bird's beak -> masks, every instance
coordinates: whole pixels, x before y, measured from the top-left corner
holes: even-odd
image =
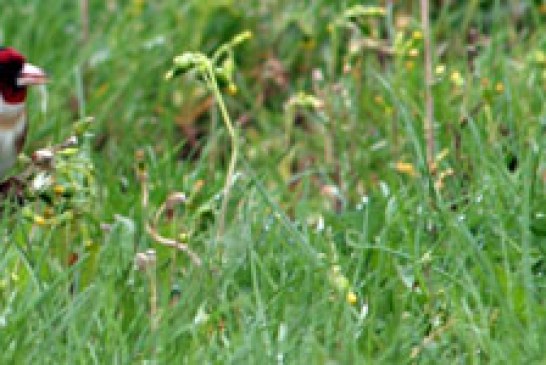
[[[48,79],[46,73],[40,68],[29,63],[25,63],[17,79],[17,85],[22,87],[24,86],[39,85],[47,83]]]

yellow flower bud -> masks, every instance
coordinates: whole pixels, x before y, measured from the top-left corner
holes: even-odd
[[[227,88],[227,92],[231,95],[233,96],[237,94],[238,93],[238,89],[236,85],[232,83],[230,83]]]
[[[464,84],[464,80],[460,72],[456,71],[455,71],[451,74],[450,78],[453,83],[454,84],[459,87],[463,86]]]
[[[405,162],[400,161],[395,164],[395,168],[398,172],[409,175],[413,177],[417,176],[417,173],[413,165],[413,164]]]
[[[54,193],[58,195],[62,195],[66,190],[64,186],[58,184],[53,187],[53,189]]]
[[[420,40],[423,39],[423,33],[419,30],[417,30],[412,33],[412,38],[416,40]]]
[[[358,299],[356,294],[352,291],[348,291],[346,297],[347,302],[351,305],[355,305],[356,304]]]
[[[47,222],[45,218],[39,215],[35,215],[34,218],[34,223],[38,224],[36,225],[44,226],[48,223]]]

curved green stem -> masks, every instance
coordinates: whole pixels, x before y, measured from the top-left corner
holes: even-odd
[[[226,179],[223,191],[224,193],[223,199],[221,207],[218,228],[217,237],[223,236],[225,225],[226,213],[230,195],[233,178],[238,156],[238,137],[226,107],[214,73],[212,64],[208,63],[207,66],[207,76],[211,88],[220,109],[221,114],[229,134],[231,141],[231,155],[226,176]]]

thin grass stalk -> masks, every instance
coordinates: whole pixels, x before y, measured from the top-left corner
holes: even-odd
[[[432,64],[431,36],[429,16],[429,0],[421,0],[421,17],[424,40],[424,51],[425,105],[424,131],[426,144],[426,157],[428,170],[432,175],[434,172],[434,156],[435,152],[434,123],[434,102],[432,92],[433,77]]]

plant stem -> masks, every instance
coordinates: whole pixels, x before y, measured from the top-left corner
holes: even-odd
[[[238,137],[226,107],[213,70],[212,64],[208,63],[207,68],[207,74],[211,88],[220,109],[221,114],[231,140],[231,155],[226,176],[226,179],[223,191],[224,193],[223,199],[221,207],[218,227],[217,238],[223,235],[225,227],[226,213],[230,195],[233,178],[238,157]]]
[[[429,15],[429,0],[421,0],[421,18],[424,38],[425,74],[425,112],[424,129],[426,145],[426,153],[427,165],[429,173],[434,173],[433,168],[435,146],[434,131],[433,127],[434,119],[434,105],[431,87],[433,83],[432,66],[431,41]]]

